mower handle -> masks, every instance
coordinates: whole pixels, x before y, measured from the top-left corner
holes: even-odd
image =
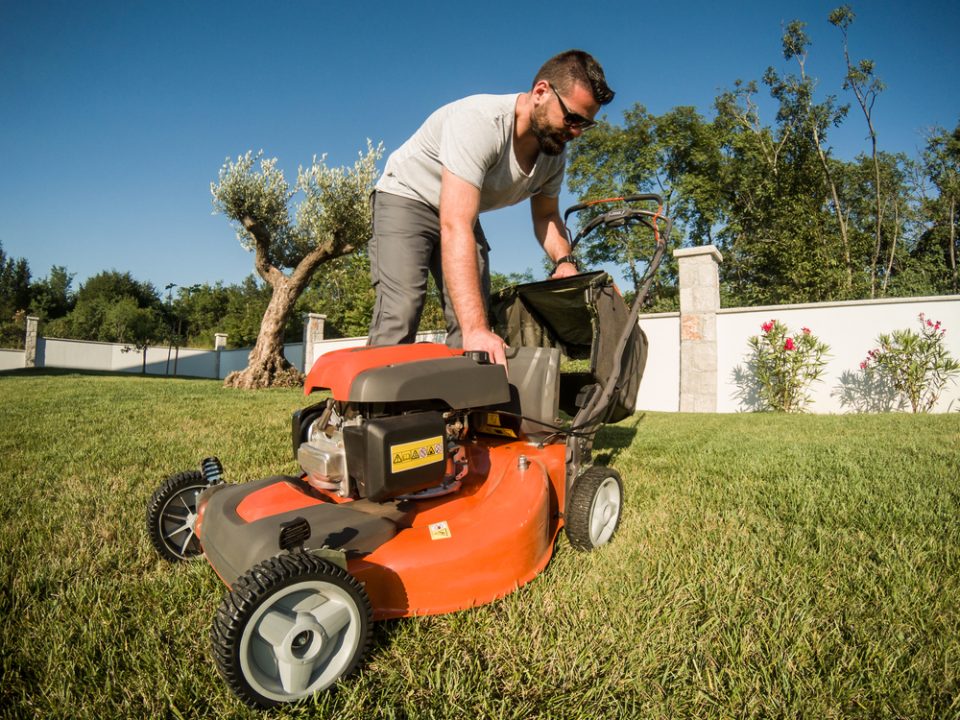
[[[622,390],[619,380],[629,342],[638,323],[639,312],[649,293],[656,273],[664,256],[673,221],[664,212],[662,196],[655,194],[635,194],[580,203],[569,208],[564,216],[564,227],[568,234],[571,250],[575,248],[578,241],[602,225],[615,228],[625,226],[632,222],[643,224],[653,231],[655,242],[654,252],[648,263],[612,356],[614,361],[606,381],[598,385],[602,390],[591,393],[576,415],[567,440],[567,467],[566,488],[568,497],[585,461],[589,459],[594,435],[601,424],[605,422],[612,412],[614,395]],[[571,214],[596,205],[611,202],[657,202],[657,210],[628,207],[616,208],[600,214],[588,221],[580,230],[574,239],[570,234],[565,222]]]
[[[616,202],[630,203],[648,201],[656,201],[659,207],[663,207],[663,197],[657,194],[650,193],[646,194],[636,194],[624,196],[606,198],[584,202],[571,206],[565,211],[563,219],[565,226],[570,215],[596,205],[605,203]]]
[[[564,228],[571,251],[575,249],[578,243],[585,237],[601,226],[614,228],[623,227],[633,222],[641,223],[649,227],[653,232],[657,248],[665,243],[665,238],[669,236],[672,222],[664,213],[662,196],[655,194],[635,194],[621,197],[613,197],[584,202],[570,207],[564,215]],[[621,207],[609,210],[590,219],[574,236],[567,225],[567,220],[571,214],[600,204],[614,202],[630,203],[645,202],[657,202],[657,210],[653,210],[630,207]],[[665,223],[662,234],[659,225],[660,220]]]

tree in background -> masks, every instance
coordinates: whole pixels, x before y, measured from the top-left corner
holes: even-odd
[[[715,244],[722,252],[721,297],[724,304],[757,305],[958,292],[958,200],[960,196],[960,125],[952,134],[937,128],[930,138],[921,162],[880,150],[875,129],[874,103],[883,89],[872,60],[853,60],[847,43],[854,12],[846,5],[830,13],[828,20],[841,31],[846,69],[843,87],[855,97],[869,129],[869,150],[846,162],[832,155],[828,135],[847,119],[848,109],[833,95],[821,95],[808,66],[809,39],[803,21],[788,22],[781,37],[783,59],[796,63],[796,74],[767,68],[761,84],[776,104],[776,114],[769,123],[761,117],[758,82],[738,82],[716,98],[711,119],[688,107],[679,107],[655,117],[638,104],[625,113],[621,126],[604,120],[569,149],[568,182],[571,191],[584,200],[635,192],[658,192],[668,199],[675,230],[674,245]],[[640,247],[617,247],[613,238],[598,236],[582,251],[588,263],[616,261],[628,277],[638,276],[635,260],[644,254]],[[675,286],[675,270],[664,262],[656,295],[662,304]],[[586,212],[578,221],[591,220]]]
[[[76,293],[71,310],[65,316],[48,320],[45,326],[45,334],[54,337],[73,338],[109,342],[129,343],[141,347],[162,342],[169,334],[167,318],[162,300],[152,284],[135,280],[130,274],[112,270],[98,273],[87,280]],[[52,271],[53,285],[68,291],[69,282],[63,287],[64,281],[70,279]],[[47,287],[52,285],[48,278]]]
[[[871,145],[871,159],[873,171],[873,185],[871,189],[874,202],[875,213],[873,218],[874,236],[874,248],[870,265],[870,298],[877,297],[877,280],[882,263],[881,254],[883,249],[885,201],[876,130],[873,121],[873,110],[877,97],[885,89],[884,85],[875,74],[875,63],[867,58],[856,62],[851,59],[848,40],[848,30],[855,18],[855,14],[848,4],[831,11],[828,21],[841,31],[844,58],[847,70],[843,87],[853,92],[864,116],[868,129]],[[884,287],[887,281],[885,277]]]
[[[0,347],[23,348],[26,311],[29,305],[30,293],[30,270],[26,259],[8,257],[0,243]]]
[[[957,229],[960,224],[960,145],[960,121],[951,133],[939,127],[933,130],[928,138],[922,157],[923,169],[936,191],[935,197],[924,194],[922,201],[922,213],[928,225],[915,252],[917,257],[924,264],[930,263],[935,267],[943,262],[950,271],[945,282],[941,283],[942,291],[958,294],[958,255],[960,251],[960,234]]]
[[[47,277],[31,284],[30,289],[30,312],[39,318],[41,322],[66,316],[73,308],[75,304],[75,294],[71,288],[74,276],[63,266],[54,265]]]
[[[331,261],[324,266],[324,272],[316,274],[298,303],[301,314],[308,312],[322,313],[326,316],[325,333],[328,337],[353,337],[366,335],[370,324],[375,295],[370,279],[370,263],[365,245],[354,252]]]
[[[820,201],[824,188],[829,191],[830,202],[838,231],[844,272],[843,288],[846,295],[852,297],[854,293],[854,262],[846,211],[838,190],[840,166],[831,156],[826,141],[828,128],[840,126],[849,110],[846,106],[838,106],[835,97],[831,95],[818,104],[814,100],[816,81],[805,72],[810,41],[804,29],[806,23],[793,21],[786,26],[781,41],[784,60],[796,60],[800,71],[800,76],[778,76],[773,68],[768,68],[763,81],[770,87],[771,94],[780,104],[777,116],[778,123],[788,122],[788,128],[796,130],[801,153],[810,148],[815,151],[822,174],[822,188],[817,188],[812,184],[808,185],[814,202]],[[817,234],[827,256],[832,255],[829,232]],[[808,207],[808,217],[811,221],[819,215],[814,207]]]
[[[71,289],[73,277],[63,266],[53,266],[48,276],[36,281],[31,281],[31,273],[27,259],[7,257],[0,242],[0,347],[22,348],[24,343],[25,321],[28,314],[38,317],[41,323],[66,316],[74,308],[75,296]]]
[[[717,134],[724,160],[720,189],[724,223],[714,234],[725,259],[721,270],[722,294],[726,302],[748,305],[822,301],[844,292],[844,254],[836,241],[828,206],[822,159],[813,136],[823,142],[833,106],[810,107],[809,79],[789,75],[782,78],[769,68],[762,81],[778,104],[774,126],[763,124],[755,96],[758,90],[756,83],[737,83],[732,91],[723,92],[715,101]]]
[[[246,369],[228,376],[224,385],[248,389],[278,385],[296,385],[301,381],[300,373],[287,362],[282,353],[284,326],[315,271],[321,264],[349,253],[367,243],[370,233],[370,213],[368,197],[377,174],[376,163],[382,154],[382,145],[375,148],[368,142],[368,149],[351,168],[328,169],[322,159],[315,158],[310,168],[300,168],[295,186],[292,191],[274,160],[250,153],[225,163],[220,172],[218,182],[211,184],[214,208],[232,221],[242,246],[255,253],[254,267],[258,275],[272,290],[270,300],[262,317],[256,343]],[[292,219],[289,204],[298,192],[304,194]]]
[[[669,185],[661,174],[662,160],[660,153],[663,147],[655,141],[656,119],[639,103],[624,113],[624,125],[620,127],[611,124],[604,118],[570,148],[567,174],[569,190],[579,196],[593,199],[652,192],[666,195],[665,201],[669,204],[673,198]],[[644,274],[647,262],[653,254],[654,241],[650,233],[637,228],[626,230],[601,230],[590,235],[575,250],[588,268],[607,263],[620,267],[636,291]],[[665,289],[675,285],[675,267],[671,257],[662,263],[654,282],[648,304],[655,306],[663,302]],[[599,207],[585,210],[578,215],[578,221],[583,225],[605,209]]]

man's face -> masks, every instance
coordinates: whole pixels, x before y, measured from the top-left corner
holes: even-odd
[[[535,106],[531,114],[531,129],[538,141],[541,151],[548,155],[555,156],[562,153],[567,142],[580,135],[584,128],[569,125],[565,120],[565,116],[573,115],[591,120],[600,108],[593,98],[590,90],[579,84],[572,85],[568,98],[561,98],[558,92],[546,82],[542,92],[543,102]]]
[[[562,123],[557,127],[551,123],[548,104],[543,104],[534,108],[531,115],[531,129],[538,141],[541,150],[545,155],[554,156],[562,153],[566,143],[574,137]]]

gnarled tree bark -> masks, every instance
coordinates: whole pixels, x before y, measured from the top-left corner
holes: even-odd
[[[248,358],[248,365],[244,370],[231,373],[225,378],[224,386],[242,389],[255,389],[269,387],[294,387],[302,384],[304,375],[286,360],[283,351],[283,333],[286,320],[315,270],[323,262],[356,250],[356,245],[341,238],[333,238],[329,244],[321,244],[306,255],[287,276],[269,260],[270,233],[248,216],[242,221],[245,228],[255,240],[255,268],[258,275],[273,288],[272,297],[264,314],[256,343]]]

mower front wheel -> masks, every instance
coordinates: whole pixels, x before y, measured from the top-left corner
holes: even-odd
[[[172,562],[180,561],[199,555],[202,551],[199,540],[194,532],[199,494],[209,486],[200,471],[186,471],[169,477],[153,494],[147,506],[147,530],[152,543],[162,557]]]
[[[249,706],[263,708],[299,701],[328,688],[355,669],[367,649],[372,629],[372,609],[365,590],[350,573],[334,564],[301,551],[268,558],[239,578],[224,598],[216,614],[211,634],[214,656],[219,671],[235,694]]]
[[[618,473],[613,469],[601,466],[591,466],[574,483],[567,505],[565,521],[565,531],[572,546],[576,549],[586,551],[592,550],[609,542],[619,526],[623,501],[623,492],[622,481]]]

